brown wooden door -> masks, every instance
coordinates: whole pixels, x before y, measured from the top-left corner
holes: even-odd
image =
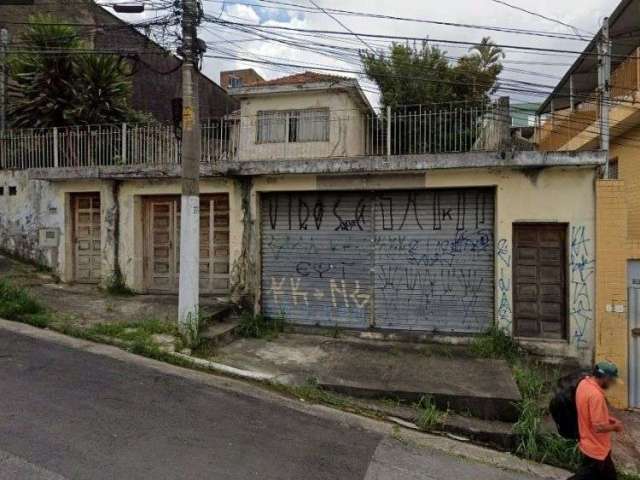
[[[145,232],[146,244],[145,277],[148,290],[167,293],[177,293],[179,284],[180,232],[180,196],[150,197],[146,199]],[[227,294],[229,289],[229,204],[227,194],[201,196],[200,215],[200,288],[202,294]]]
[[[85,193],[72,195],[73,226],[74,264],[74,280],[79,283],[98,283],[101,278],[101,209],[99,193]]]
[[[514,229],[514,265],[513,269],[514,297],[514,327],[516,336],[556,339],[566,338],[567,301],[566,270],[566,236],[567,226],[563,224],[515,224]]]

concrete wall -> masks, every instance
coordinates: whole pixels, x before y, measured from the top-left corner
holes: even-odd
[[[364,154],[365,142],[365,115],[347,93],[339,92],[299,92],[301,93],[271,94],[241,100],[241,126],[239,154],[239,160],[309,159],[314,158],[355,156]],[[264,143],[259,145],[256,141],[256,118],[259,111],[283,111],[313,108],[330,108],[330,133],[328,142]]]
[[[72,224],[70,194],[76,192],[100,192],[102,200],[101,204],[102,228],[101,232],[103,256],[102,270],[105,279],[113,273],[113,221],[113,209],[112,184],[108,181],[74,181],[55,183],[28,179],[28,174],[24,171],[0,171],[0,185],[5,192],[0,198],[0,248],[26,259],[34,261],[53,269],[63,281],[73,281],[73,275],[71,231]],[[43,246],[40,237],[46,230],[57,232],[58,240],[55,246]],[[16,187],[16,196],[9,195],[9,187]]]
[[[481,187],[494,187],[496,191],[495,268],[495,321],[507,331],[512,332],[513,311],[512,282],[512,229],[515,222],[560,222],[568,224],[567,264],[569,297],[568,306],[569,329],[567,341],[551,341],[535,342],[541,353],[560,356],[574,356],[584,363],[590,363],[593,355],[594,321],[593,303],[595,299],[594,281],[595,235],[595,200],[594,189],[595,169],[568,168],[556,167],[540,170],[482,169],[440,170],[424,174],[332,176],[314,175],[268,176],[255,179],[251,192],[251,223],[253,231],[254,253],[259,252],[260,231],[259,204],[261,192],[394,189],[404,188]]]
[[[127,284],[136,291],[144,292],[144,263],[145,253],[143,238],[143,196],[162,195],[180,195],[181,189],[181,184],[179,180],[133,180],[122,182],[119,188],[118,199],[120,207],[120,227],[119,260],[121,270]],[[240,194],[233,180],[218,178],[202,179],[200,186],[201,194],[229,193],[230,237],[230,265],[232,290],[237,282],[239,263],[242,252],[243,217]]]

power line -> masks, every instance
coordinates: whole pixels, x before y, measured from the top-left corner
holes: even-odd
[[[359,35],[352,31],[352,30],[336,17],[323,8],[318,5],[314,0],[309,0],[315,7],[321,10],[328,16],[350,33],[354,35],[361,43],[365,45],[366,48],[373,51],[374,49],[365,41]]]
[[[549,21],[556,23],[569,28],[575,32],[581,39],[586,40],[580,36],[578,32],[581,30],[574,26],[554,18],[548,17],[544,15],[523,8],[506,2],[502,0],[491,0],[494,2],[508,7],[543,19]],[[595,34],[590,32],[584,31],[590,35],[590,36],[594,36]]]

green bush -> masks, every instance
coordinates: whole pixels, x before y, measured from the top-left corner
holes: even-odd
[[[0,317],[11,320],[22,321],[33,324],[37,326],[46,326],[45,308],[31,296],[26,289],[11,284],[4,280],[0,280]]]
[[[515,340],[502,329],[496,326],[493,326],[480,336],[475,337],[471,345],[471,349],[474,354],[483,358],[487,358],[504,359],[509,361],[513,361],[521,355],[521,350]]]

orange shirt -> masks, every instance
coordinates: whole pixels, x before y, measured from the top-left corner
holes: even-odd
[[[579,446],[583,454],[591,458],[598,460],[604,460],[609,454],[611,450],[611,433],[597,433],[595,429],[596,425],[608,425],[610,418],[604,391],[592,377],[588,377],[579,383],[576,393],[576,403],[578,415],[578,421],[580,437]]]

